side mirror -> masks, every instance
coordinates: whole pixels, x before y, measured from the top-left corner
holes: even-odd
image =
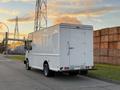
[[[32,50],[32,46],[29,46],[29,50]]]
[[[26,50],[32,50],[32,46],[27,47],[26,45],[24,48]]]
[[[24,49],[27,50],[32,50],[31,42],[33,41],[25,41],[25,45]]]

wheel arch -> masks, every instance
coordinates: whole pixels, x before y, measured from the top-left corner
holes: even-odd
[[[43,63],[43,67],[44,69],[44,65],[47,64],[48,64],[49,70],[50,68],[50,66],[48,61],[46,59]]]
[[[43,63],[43,67],[46,63],[47,64],[49,65],[48,61],[46,59]]]
[[[25,58],[24,63],[25,65],[27,63],[28,59],[29,58]]]

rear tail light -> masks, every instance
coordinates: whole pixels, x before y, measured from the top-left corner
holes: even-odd
[[[64,70],[69,70],[69,67],[64,67]]]

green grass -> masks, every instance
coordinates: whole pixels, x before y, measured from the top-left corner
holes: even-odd
[[[101,78],[113,80],[120,81],[120,66],[111,65],[105,64],[96,64],[95,66],[95,70],[93,70],[89,71],[89,74],[87,75],[91,76]]]
[[[25,57],[24,55],[12,55],[10,56],[5,56],[8,58],[12,60],[24,61]]]

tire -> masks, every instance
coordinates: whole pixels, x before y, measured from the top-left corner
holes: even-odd
[[[69,74],[71,76],[75,76],[79,74],[79,71],[70,71]]]
[[[54,72],[49,69],[49,65],[46,63],[44,64],[44,68],[43,73],[44,71],[44,76],[49,77],[54,76]]]
[[[88,74],[88,70],[81,70],[80,73],[80,75],[87,75]]]
[[[29,65],[29,61],[27,59],[26,64],[26,70],[31,70],[31,67]]]

